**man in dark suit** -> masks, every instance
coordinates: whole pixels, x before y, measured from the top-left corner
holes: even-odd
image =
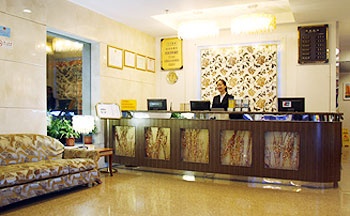
[[[53,90],[51,86],[47,86],[47,110],[52,110],[57,108],[57,101],[55,97],[54,99]]]

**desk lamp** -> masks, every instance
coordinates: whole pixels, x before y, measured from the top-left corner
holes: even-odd
[[[90,115],[74,115],[72,119],[73,129],[79,133],[84,134],[82,135],[86,134],[86,135],[93,131],[94,127],[94,117]],[[85,145],[84,138],[83,141],[83,148],[87,148]]]

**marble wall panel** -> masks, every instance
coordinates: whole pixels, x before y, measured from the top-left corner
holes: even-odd
[[[1,73],[0,86],[1,91],[0,92],[0,107],[19,108],[39,109],[46,110],[46,79],[45,72],[46,68],[44,66],[32,65],[27,64],[0,60],[0,69]]]
[[[52,30],[68,34],[69,35],[74,35],[75,32],[77,32],[77,28],[81,25],[80,24],[76,22],[77,18],[77,16],[81,16],[82,15],[76,12],[79,8],[78,6],[73,4],[68,1],[57,0],[50,0],[46,3],[47,7],[47,11],[49,11],[49,13],[47,13],[47,21],[46,23],[48,27],[48,30]],[[83,33],[79,34],[75,34],[78,35],[83,35]]]
[[[0,24],[11,29],[10,37],[1,37],[0,39],[4,40],[7,42],[12,43],[12,46],[4,46],[0,47],[0,59],[11,61],[27,63],[28,64],[45,65],[46,61],[46,26],[32,22],[19,18],[0,13],[0,20],[3,22]]]
[[[126,49],[148,56],[155,57],[155,38],[140,31],[129,27],[125,25],[87,9],[79,6],[68,1],[56,0],[50,0],[47,4],[48,11],[50,11],[47,16],[47,26],[54,29],[52,30],[60,29],[68,34],[77,35],[89,40],[97,41],[101,43],[104,43]],[[66,16],[62,16],[62,14],[66,14],[70,14]]]
[[[137,109],[142,110],[148,109],[147,108],[146,98],[150,98],[155,97],[154,84],[150,83],[136,82],[128,80],[116,79],[109,77],[101,77],[101,82],[104,85],[101,85],[101,102],[117,103],[119,104],[121,99],[137,99]]]
[[[13,16],[24,18],[28,20],[31,20],[38,23],[45,23],[46,21],[47,7],[46,9],[47,3],[46,5],[47,0],[26,0],[22,1],[18,0],[1,0],[0,3],[0,11],[6,12],[8,14],[15,15]],[[33,12],[27,13],[23,11],[25,9],[29,9]]]
[[[5,12],[6,11],[6,7],[7,3],[6,1],[0,1],[0,10],[1,12]]]
[[[0,108],[9,109],[7,113],[14,114],[10,109],[23,109],[25,113],[23,121],[32,120],[31,112],[25,111],[30,109],[46,111],[46,79],[46,34],[47,30],[92,43],[92,51],[93,57],[92,74],[93,78],[92,109],[97,102],[119,102],[123,98],[137,99],[139,101],[145,101],[142,107],[146,108],[145,98],[154,96],[156,75],[135,70],[128,70],[121,72],[107,68],[105,55],[107,44],[135,51],[147,56],[155,57],[155,39],[147,34],[131,28],[115,21],[65,0],[1,0],[0,5],[0,15],[1,25],[11,28],[11,37],[7,39],[14,43],[9,49],[0,48]],[[16,123],[10,122],[5,122],[10,128],[6,129],[25,133],[26,128],[16,127]],[[46,120],[42,117],[41,125],[39,131],[46,128]],[[25,8],[31,9],[32,13],[22,13]],[[107,75],[102,73],[107,70]],[[35,119],[40,122],[40,117]],[[100,43],[104,46],[100,49]]]
[[[0,108],[0,120],[1,118],[0,130],[1,134],[18,133],[33,133],[46,135],[46,111],[34,109],[23,109],[13,108],[9,109],[5,108]]]

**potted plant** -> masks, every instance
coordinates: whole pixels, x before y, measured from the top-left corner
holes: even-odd
[[[97,129],[96,125],[94,125],[94,129],[88,134],[84,135],[84,143],[87,144],[92,144],[93,142],[93,134],[96,134],[97,133]]]
[[[61,139],[65,139],[65,141],[63,143],[65,142],[67,146],[74,146],[75,142],[75,138],[79,138],[80,136],[80,134],[73,129],[71,121],[64,118],[62,119],[56,118],[58,119],[55,119],[51,120],[47,127],[47,134],[52,137],[58,139],[62,142],[63,140]]]

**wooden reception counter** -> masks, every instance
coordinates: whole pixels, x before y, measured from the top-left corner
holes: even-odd
[[[335,187],[340,179],[342,114],[336,113],[267,113],[247,112],[243,113],[215,112],[162,112],[133,111],[126,113],[130,115],[122,119],[106,121],[107,132],[105,136],[109,147],[114,148],[113,162],[128,165],[181,170],[185,170],[246,176],[275,178],[323,183],[333,183]],[[234,117],[241,116],[245,119],[229,119],[236,113]]]

